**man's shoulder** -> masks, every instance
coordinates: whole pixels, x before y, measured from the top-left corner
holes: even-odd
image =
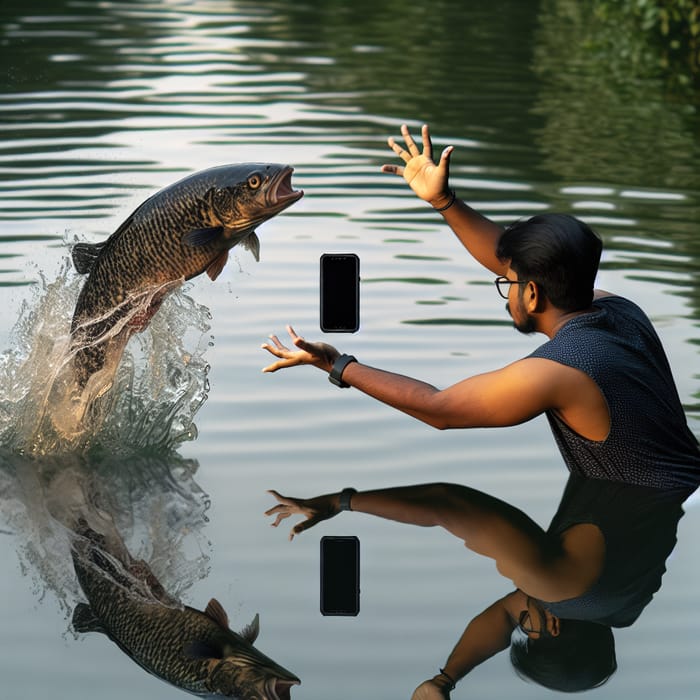
[[[633,301],[625,297],[619,295],[606,292],[600,292],[596,290],[593,304],[594,308],[603,309],[610,311],[621,316],[626,316],[651,326],[651,322],[645,311],[637,304]]]
[[[616,294],[611,292],[600,289],[594,289],[593,298],[594,302],[604,298],[617,296]]]

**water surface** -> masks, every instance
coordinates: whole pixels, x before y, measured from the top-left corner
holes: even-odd
[[[406,697],[441,665],[470,617],[510,589],[490,562],[467,553],[459,542],[441,533],[346,514],[288,543],[284,532],[270,528],[261,513],[272,504],[266,488],[296,495],[439,480],[467,483],[511,502],[546,526],[567,478],[544,419],[505,431],[437,432],[351,391],[339,391],[311,368],[264,376],[261,342],[288,323],[318,339],[318,259],[325,252],[356,252],[361,258],[362,329],[356,335],[329,335],[326,340],[370,363],[444,385],[520,358],[542,340],[516,335],[490,280],[427,206],[414,198],[401,180],[378,172],[393,157],[385,142],[402,124],[430,123],[437,149],[453,143],[452,183],[460,195],[500,223],[546,211],[568,211],[588,221],[606,240],[598,286],[632,297],[648,311],[665,343],[691,427],[699,435],[700,193],[698,105],[600,54],[590,53],[575,38],[591,30],[574,2],[525,0],[455,3],[325,2],[321,5],[269,1],[35,2],[28,6],[9,1],[0,8],[0,54],[5,69],[0,97],[0,318],[2,407],[11,412],[26,385],[7,374],[31,349],[26,346],[49,311],[42,302],[56,279],[69,291],[50,307],[51,335],[69,323],[78,276],[66,264],[70,242],[103,240],[147,195],[192,171],[226,162],[266,161],[291,163],[305,199],[260,228],[261,262],[238,250],[215,284],[202,276],[191,283],[132,354],[142,366],[159,368],[158,341],[179,318],[178,344],[203,362],[197,386],[207,401],[181,409],[197,428],[155,434],[149,397],[132,401],[138,411],[100,439],[121,441],[127,463],[92,455],[134,547],[160,562],[159,574],[190,604],[202,608],[216,595],[238,630],[261,612],[260,648],[303,680],[291,697]],[[25,495],[37,493],[13,456],[3,462],[2,511],[2,680],[7,697],[31,698],[48,692],[70,699],[186,696],[144,673],[107,640],[95,635],[75,639],[68,623],[78,595],[62,547],[42,538],[43,506]],[[699,509],[689,505],[662,588],[635,626],[617,633],[619,672],[598,698],[696,698],[700,675],[696,661]],[[357,534],[362,546],[362,609],[358,618],[323,619],[318,610],[318,542],[322,534]],[[452,696],[541,698],[543,691],[517,680],[499,656],[473,671]],[[155,515],[158,497],[175,510],[165,526]]]

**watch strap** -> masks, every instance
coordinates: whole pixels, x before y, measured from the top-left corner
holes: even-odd
[[[357,493],[356,489],[349,487],[343,489],[340,494],[340,511],[348,511],[352,510],[351,505],[351,499],[353,495]]]
[[[331,370],[328,376],[329,381],[333,384],[341,388],[348,388],[350,385],[342,381],[342,374],[348,364],[358,361],[353,355],[341,354],[335,361]]]

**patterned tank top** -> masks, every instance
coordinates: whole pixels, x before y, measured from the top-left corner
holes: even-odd
[[[582,596],[557,602],[540,602],[554,615],[562,619],[586,620],[616,627],[626,627],[636,620],[661,585],[667,559],[676,544],[676,534],[678,523],[683,514],[682,503],[687,493],[685,489],[662,489],[587,478],[571,474],[558,510],[549,527],[548,534],[557,537],[573,525],[588,523],[596,525],[601,531],[605,541],[605,556],[601,574],[597,582]]]
[[[595,300],[593,312],[579,315],[567,322],[552,339],[535,350],[529,357],[548,359],[583,371],[595,381],[607,402],[611,421],[610,433],[602,442],[586,439],[574,431],[552,412],[546,414],[557,444],[570,472],[590,477],[659,488],[687,488],[691,493],[700,483],[700,446],[688,425],[666,355],[651,322],[640,308],[623,297],[611,296]]]

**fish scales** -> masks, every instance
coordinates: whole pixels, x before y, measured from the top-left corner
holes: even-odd
[[[151,672],[191,692],[205,691],[204,683],[208,675],[209,662],[202,659],[186,659],[183,652],[187,644],[195,639],[209,640],[212,631],[200,619],[201,613],[193,609],[182,611],[153,602],[140,601],[137,594],[128,592],[117,586],[110,586],[99,574],[92,576],[79,566],[75,570],[80,570],[79,581],[89,600],[92,611],[103,627],[106,634],[112,639],[137,663]],[[215,623],[211,622],[212,629]]]

